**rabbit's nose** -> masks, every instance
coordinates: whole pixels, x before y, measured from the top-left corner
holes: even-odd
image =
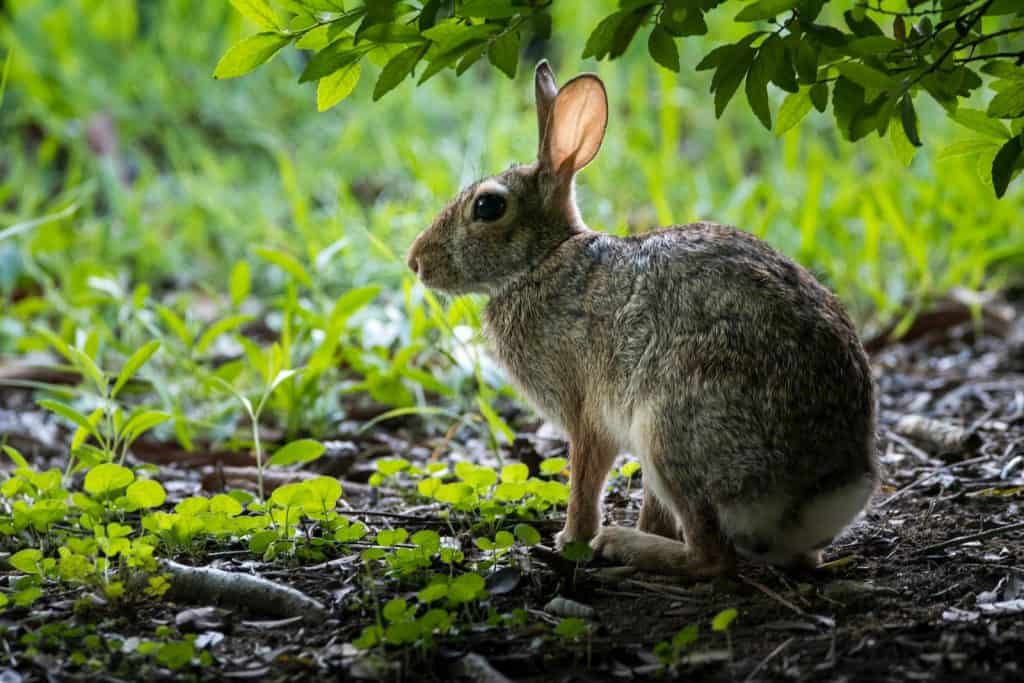
[[[418,259],[414,252],[410,252],[407,258],[407,265],[414,273],[418,274],[419,270],[419,266]]]

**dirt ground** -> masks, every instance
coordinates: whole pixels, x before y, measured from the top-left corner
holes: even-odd
[[[213,658],[211,665],[173,672],[155,666],[145,670],[146,678],[293,680],[313,678],[408,680],[571,681],[678,679],[721,681],[783,680],[790,681],[1024,681],[1024,348],[1020,325],[990,320],[977,338],[978,325],[953,319],[913,328],[914,341],[896,344],[875,343],[874,363],[881,393],[879,443],[885,483],[863,520],[825,553],[825,566],[813,573],[795,574],[743,563],[736,578],[688,585],[656,576],[622,576],[606,566],[577,568],[542,548],[515,556],[515,567],[489,579],[490,604],[498,614],[525,608],[527,625],[510,628],[475,627],[439,643],[432,653],[397,653],[377,661],[358,658],[349,644],[372,619],[358,562],[341,560],[314,568],[257,562],[242,548],[218,548],[205,556],[180,559],[263,576],[298,588],[329,606],[331,618],[312,627],[293,620],[268,621],[231,607],[181,619],[191,605],[150,601],[130,608],[107,606],[76,613],[74,589],[49,594],[29,611],[10,609],[0,617],[2,681],[93,678],[72,656],[74,638],[61,636],[27,654],[21,636],[52,622],[80,624],[106,637],[126,638],[164,624],[199,631]],[[399,524],[411,532],[425,527],[452,533],[435,506],[410,504],[404,497],[364,486],[374,458],[398,453],[412,460],[427,459],[440,437],[423,437],[413,421],[357,434],[358,421],[342,424],[324,468],[345,480],[350,515],[375,529]],[[593,608],[591,634],[572,642],[552,636],[551,626],[559,621],[542,608],[557,595]],[[509,413],[522,432],[507,456],[532,464],[565,446],[529,432],[537,426]],[[163,457],[165,487],[182,497],[194,491],[205,475],[192,461]],[[633,524],[639,508],[640,491],[618,480],[606,498],[607,521]],[[699,626],[698,636],[665,671],[654,653],[655,646],[691,623]],[[101,660],[108,679],[133,679],[144,673],[112,651]],[[728,607],[739,613],[725,633],[710,629],[711,618]],[[239,464],[228,454],[206,454],[206,485],[220,472],[213,463]],[[537,525],[548,548],[560,524],[560,513]],[[9,391],[0,395],[12,439],[11,412],[24,399]],[[923,421],[908,425],[906,416],[929,418],[950,430]],[[389,597],[415,593],[391,586]],[[472,549],[471,536],[463,534],[463,548]]]

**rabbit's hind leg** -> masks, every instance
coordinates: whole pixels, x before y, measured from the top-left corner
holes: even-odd
[[[638,520],[637,527],[640,531],[676,540],[684,540],[676,515],[658,499],[652,489],[652,485],[644,485],[643,494],[643,501]]]
[[[678,519],[685,538],[684,542],[626,527],[604,527],[590,544],[595,552],[606,559],[652,573],[680,575],[695,579],[703,579],[734,572],[736,560],[735,550],[730,542],[722,536],[713,506],[709,503],[691,503],[682,506],[678,513]]]

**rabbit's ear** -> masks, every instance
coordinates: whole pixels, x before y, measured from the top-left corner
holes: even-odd
[[[535,95],[538,124],[538,133],[539,149],[543,150],[552,107],[558,93],[558,89],[554,75],[546,59],[538,63],[535,72]]]
[[[540,162],[559,178],[571,179],[573,175],[587,165],[596,155],[602,143],[608,119],[608,103],[605,88],[601,80],[596,75],[584,74],[569,81],[557,94],[552,108],[545,138],[542,144]]]

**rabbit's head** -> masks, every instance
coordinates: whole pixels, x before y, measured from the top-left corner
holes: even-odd
[[[408,265],[428,287],[450,293],[495,293],[519,276],[531,271],[565,240],[586,229],[578,215],[573,195],[573,176],[596,156],[604,135],[609,107],[602,80],[591,74],[578,75],[559,90],[547,61],[541,61],[534,74],[539,135],[538,159],[535,163],[511,166],[508,170],[470,185],[445,207],[433,224],[416,238],[408,254]]]

